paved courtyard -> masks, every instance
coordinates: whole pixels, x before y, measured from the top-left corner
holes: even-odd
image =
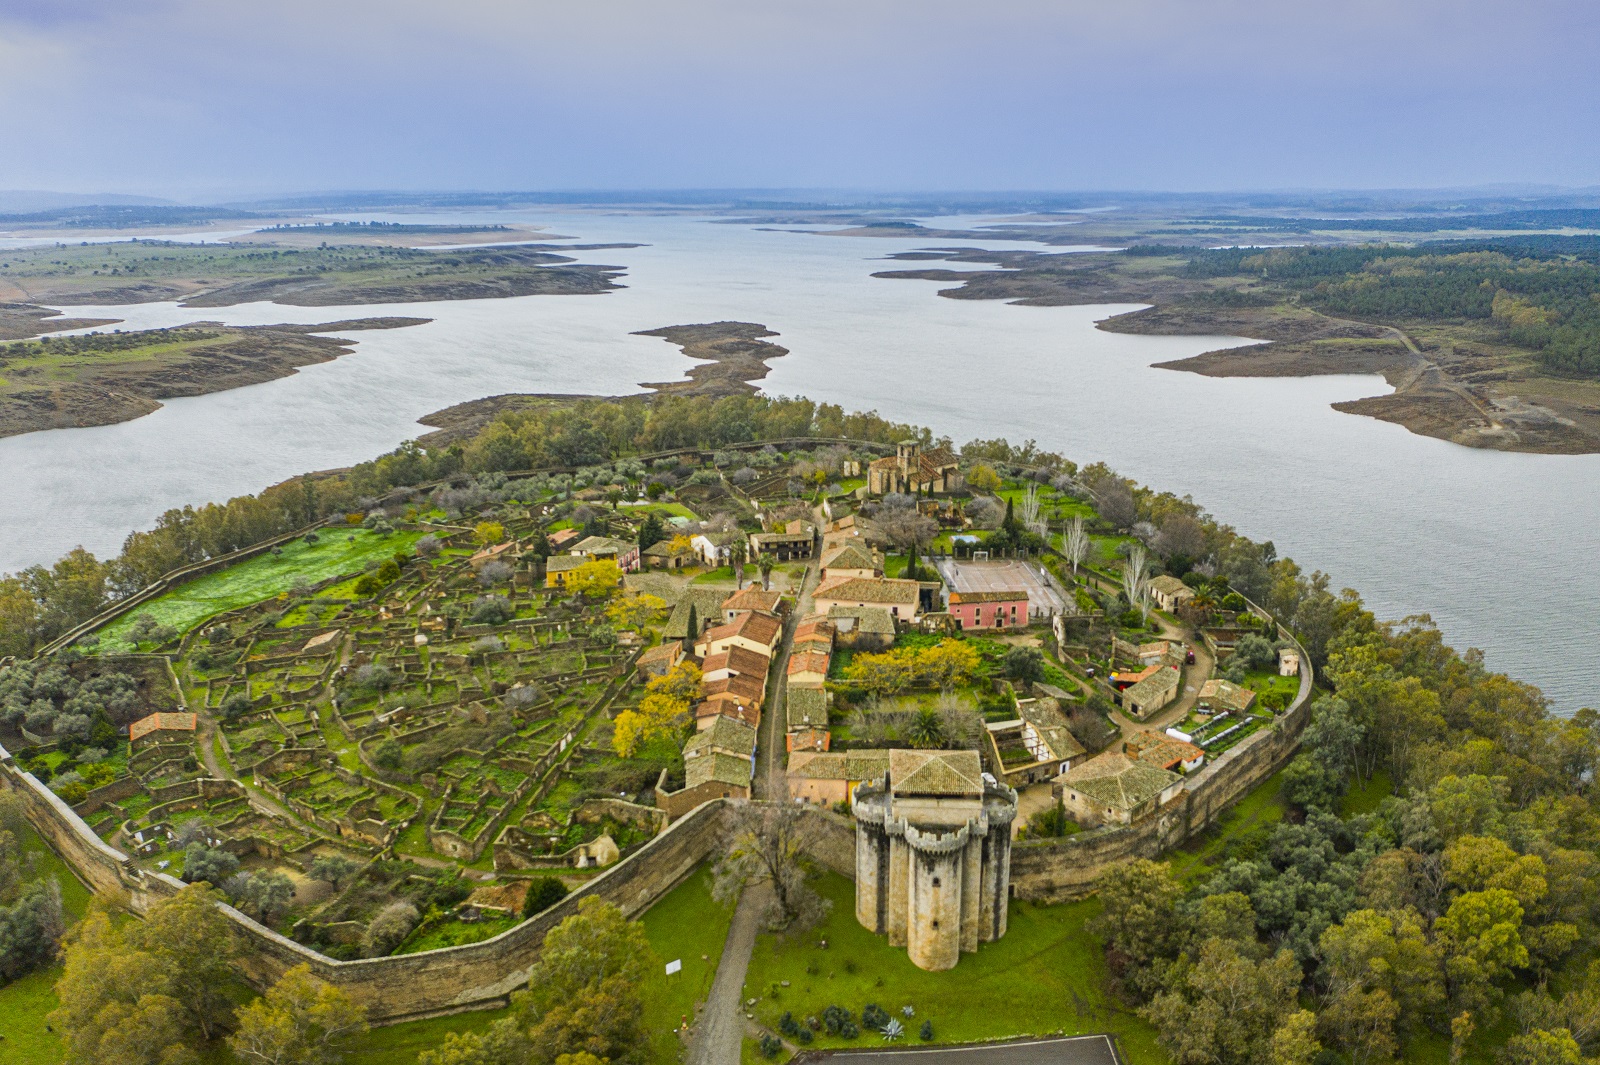
[[[937,560],[935,564],[948,588],[962,592],[979,592],[1023,590],[1028,593],[1030,614],[1037,617],[1063,612],[1066,607],[1065,595],[1040,564],[1015,559],[974,562],[946,558]]]
[[[832,1065],[1120,1065],[1111,1038],[1105,1035],[944,1048],[935,1047],[834,1052],[828,1060]]]

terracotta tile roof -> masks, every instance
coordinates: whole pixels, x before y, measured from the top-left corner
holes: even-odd
[[[769,613],[775,613],[782,596],[778,592],[764,590],[753,583],[730,596],[721,603],[722,611],[757,611]]]
[[[130,724],[129,735],[130,743],[158,731],[194,731],[196,727],[196,715],[192,713],[176,712],[157,712]]]
[[[730,696],[758,707],[765,698],[765,677],[737,674],[725,678],[706,682],[702,686],[703,695],[707,700],[717,696]]]
[[[973,750],[951,751],[929,751],[894,749],[889,752],[890,785],[894,795],[981,796],[983,792],[982,770],[978,753]]]
[[[738,614],[733,621],[707,630],[701,638],[709,644],[739,636],[770,647],[775,646],[782,631],[782,623],[774,617],[750,611]]]
[[[1143,803],[1158,796],[1162,791],[1181,778],[1175,774],[1129,757],[1124,753],[1106,752],[1087,761],[1057,778],[1063,786],[1086,795],[1097,803],[1124,812],[1130,812]]]
[[[1179,578],[1164,574],[1150,580],[1149,587],[1152,592],[1168,595],[1187,595],[1192,597],[1195,593]]]
[[[1205,752],[1196,745],[1169,737],[1157,736],[1154,740],[1137,748],[1135,755],[1140,761],[1164,770],[1173,771],[1176,766],[1204,757]],[[1130,752],[1134,750],[1130,745]]]
[[[547,534],[547,540],[552,547],[560,546],[579,538],[581,531],[575,528],[568,528]]]
[[[847,600],[865,604],[915,605],[920,599],[920,587],[918,582],[897,579],[879,578],[843,577],[825,582],[815,590],[814,600]]]
[[[665,661],[670,665],[676,663],[683,653],[683,646],[680,640],[667,640],[643,652],[636,661],[636,667],[654,663],[658,661]]]
[[[789,776],[801,779],[864,781],[879,780],[889,771],[891,751],[882,750],[863,750],[834,752],[796,751],[791,755],[787,771]]]
[[[1142,703],[1158,697],[1167,692],[1176,690],[1179,685],[1180,677],[1177,670],[1169,666],[1160,666],[1147,676],[1124,691],[1123,700]]]
[[[1002,591],[952,591],[948,597],[950,605],[1020,601],[1028,602],[1028,594],[1025,590]]]
[[[811,651],[803,653],[792,653],[789,659],[786,672],[790,675],[807,672],[820,674],[825,676],[830,666],[831,656],[825,652]]]
[[[718,716],[726,716],[735,718],[754,728],[759,726],[761,718],[760,710],[756,707],[739,701],[732,696],[722,695],[697,704],[694,709],[694,715],[697,721]]]
[[[730,670],[733,674],[757,677],[764,683],[771,666],[771,660],[762,654],[737,645],[730,645],[726,650],[706,657],[701,667],[704,674],[709,674],[722,669]]]
[[[822,637],[831,641],[836,634],[836,627],[826,618],[820,615],[810,615],[801,620],[796,627],[795,636],[795,641],[814,636]]]

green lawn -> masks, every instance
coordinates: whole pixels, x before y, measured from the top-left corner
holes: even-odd
[[[1281,770],[1259,785],[1201,834],[1167,856],[1175,875],[1189,884],[1205,878],[1226,858],[1230,848],[1252,833],[1268,831],[1285,816],[1288,807],[1281,794],[1282,774]]]
[[[419,532],[398,532],[385,536],[361,529],[332,528],[321,531],[319,544],[310,545],[298,540],[283,547],[281,555],[265,554],[188,583],[144,605],[100,631],[102,647],[110,652],[128,647],[123,635],[138,613],[150,613],[158,623],[171,625],[184,633],[217,613],[245,606],[287,591],[299,575],[314,584],[340,574],[359,573],[369,560],[382,560],[397,552],[407,552],[423,534]]]
[[[1346,818],[1372,813],[1376,811],[1383,798],[1393,794],[1393,785],[1387,771],[1380,769],[1364,783],[1354,783],[1340,802],[1340,815]]]
[[[1098,899],[1053,907],[1014,901],[1010,904],[1007,935],[973,954],[963,954],[954,971],[929,973],[913,965],[903,950],[861,927],[854,917],[853,882],[829,872],[815,883],[833,905],[822,927],[787,938],[763,934],[758,940],[746,984],[746,997],[760,997],[755,1009],[757,1020],[775,1030],[783,1011],[792,1011],[798,1019],[820,1014],[832,1003],[846,1007],[858,1018],[867,1003],[875,1003],[906,1025],[910,1045],[918,1043],[917,1032],[924,1020],[932,1021],[935,1042],[988,1041],[1027,1034],[1112,1032],[1120,1036],[1128,1060],[1135,1065],[1158,1065],[1164,1061],[1152,1028],[1108,998],[1102,945],[1084,930],[1084,922],[1099,911]],[[812,1047],[881,1046],[881,1038],[866,1032],[852,1043],[822,1033]],[[914,1007],[914,1017],[904,1018],[900,1012],[905,1005]]]
[[[724,566],[706,571],[693,578],[692,583],[697,584],[732,584],[735,578],[731,566]],[[753,565],[747,565],[746,570],[747,576],[753,572],[759,577],[759,573]]]
[[[364,1035],[351,1041],[343,1058],[344,1065],[414,1065],[419,1052],[440,1046],[448,1032],[480,1032],[509,1011],[503,1010],[475,1011],[372,1029]]]
[[[674,1030],[686,1018],[693,1021],[696,1004],[704,1000],[711,987],[732,916],[732,908],[719,905],[712,899],[710,867],[702,867],[645,913],[641,919],[647,935],[663,966],[646,981],[643,991],[645,1006],[644,1022],[652,1034],[653,1061],[659,1065],[670,1065],[682,1059],[682,1045]],[[669,976],[664,973],[665,964],[681,959],[682,971]]]

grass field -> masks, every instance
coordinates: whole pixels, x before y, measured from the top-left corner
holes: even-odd
[[[800,1018],[821,1014],[829,1004],[842,1005],[858,1018],[864,1005],[875,1003],[903,1022],[914,1045],[922,1021],[932,1021],[935,1042],[950,1043],[999,1039],[1024,1034],[1113,1032],[1120,1037],[1130,1065],[1160,1065],[1165,1062],[1151,1027],[1107,997],[1102,944],[1084,930],[1084,922],[1099,911],[1098,899],[1052,907],[1012,901],[1007,935],[973,954],[963,954],[955,970],[942,973],[925,972],[912,964],[904,951],[860,926],[854,917],[853,882],[829,872],[815,884],[833,906],[822,927],[790,937],[760,936],[750,966],[745,996],[761,998],[754,1009],[758,1020],[774,1030],[785,1010]],[[825,1034],[819,1033],[813,1049],[881,1046],[881,1039],[867,1032],[851,1043]],[[901,1009],[909,1004],[915,1011],[911,1018],[902,1018]]]
[[[160,624],[171,625],[183,633],[218,613],[243,607],[289,590],[298,576],[314,584],[341,574],[360,572],[368,561],[380,561],[397,552],[407,552],[423,534],[419,532],[395,532],[386,536],[360,529],[331,528],[320,532],[320,541],[313,546],[298,539],[283,547],[281,555],[265,554],[185,584],[143,606],[100,631],[103,649],[112,652],[130,647],[124,635],[137,613],[148,613]]]
[[[46,1030],[46,1016],[59,1004],[52,987],[61,974],[61,966],[56,965],[24,976],[0,988],[0,1061],[0,1065],[55,1065],[63,1060],[63,1049],[57,1036]],[[62,890],[63,908],[71,925],[81,918],[88,907],[90,892],[35,832],[28,828],[20,835],[19,842],[24,853],[35,855],[41,872],[55,877]]]
[[[645,1024],[652,1034],[652,1060],[658,1065],[672,1065],[682,1059],[682,1044],[674,1030],[685,1019],[693,1020],[696,1004],[704,1000],[712,984],[732,916],[732,908],[719,905],[711,897],[711,872],[704,866],[647,911],[641,919],[647,935],[663,966],[644,983]],[[683,971],[667,976],[664,970],[665,964],[681,959]]]
[[[1174,874],[1187,883],[1192,884],[1208,876],[1225,857],[1231,844],[1247,834],[1260,830],[1269,830],[1285,816],[1289,807],[1281,795],[1282,775],[1281,769],[1249,793],[1220,819],[1197,837],[1167,855]]]

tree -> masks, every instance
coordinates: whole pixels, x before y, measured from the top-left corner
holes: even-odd
[[[1502,1060],[1508,1065],[1583,1065],[1585,1060],[1575,1039],[1566,1028],[1552,1030],[1537,1030],[1508,1039],[1502,1052]]]
[[[1300,1009],[1286,1017],[1273,1034],[1270,1045],[1270,1065],[1311,1065],[1322,1052],[1322,1045],[1315,1036],[1317,1016],[1308,1010]]]
[[[312,878],[326,882],[338,891],[361,869],[360,864],[341,854],[321,855],[312,861],[308,872]]]
[[[648,692],[664,695],[691,703],[702,698],[702,683],[703,675],[699,667],[693,661],[685,660],[680,662],[669,671],[661,676],[652,678],[646,685]]]
[[[227,879],[222,886],[241,910],[265,924],[274,924],[286,911],[294,896],[294,884],[287,875],[277,872],[242,873]]]
[[[568,890],[560,879],[554,876],[539,876],[529,881],[522,909],[522,916],[526,918],[542,912],[566,897]]]
[[[1425,938],[1423,927],[1414,913],[1402,910],[1387,914],[1361,909],[1347,915],[1342,923],[1324,930],[1319,941],[1322,964],[1319,975],[1326,982],[1332,1001],[1346,1000],[1344,1017],[1353,1026],[1350,1031],[1362,1030],[1360,1049],[1348,1035],[1336,1035],[1333,1040],[1353,1055],[1376,1053],[1394,1041],[1394,1022],[1409,1030],[1418,1030],[1438,1014],[1445,1001],[1439,950]],[[1356,997],[1369,992],[1382,992],[1393,1006],[1387,1042],[1364,1029],[1389,1007]]]
[[[1250,1065],[1270,1059],[1275,1034],[1286,1021],[1298,1011],[1297,993],[1301,976],[1300,965],[1286,948],[1260,964],[1250,960],[1229,940],[1213,939],[1204,942],[1195,960],[1181,955],[1166,989],[1139,1012],[1157,1028],[1159,1041],[1177,1065]]]
[[[638,708],[622,710],[614,720],[613,748],[622,758],[631,758],[654,739],[663,737],[677,739],[687,723],[690,706],[689,700],[661,691],[650,691],[642,698]]]
[[[1184,923],[1178,918],[1176,906],[1183,893],[1182,886],[1172,878],[1168,864],[1139,859],[1113,865],[1099,880],[1099,891],[1103,904],[1102,913],[1088,922],[1087,931],[1105,940],[1113,970],[1135,994],[1145,998],[1160,986],[1162,962],[1175,956],[1184,939]]]
[[[498,521],[484,521],[477,524],[473,531],[472,538],[474,543],[482,547],[496,545],[505,541],[505,527]]]
[[[243,1061],[274,1065],[323,1065],[341,1060],[340,1044],[350,1036],[366,1030],[365,1011],[342,990],[312,976],[308,963],[289,969],[262,997],[240,1008],[236,1014],[238,1028],[228,1039],[229,1046]]]
[[[1125,597],[1130,605],[1140,610],[1146,621],[1148,621],[1149,601],[1145,594],[1147,587],[1147,553],[1142,543],[1134,542],[1130,547],[1128,555],[1124,562],[1122,574],[1122,587]]]
[[[485,562],[478,570],[477,578],[480,585],[486,588],[492,587],[510,580],[514,572],[511,566],[503,562],[497,561]]]
[[[373,918],[363,936],[363,955],[367,957],[381,957],[392,953],[406,938],[417,925],[420,915],[415,905],[402,900],[390,903]]]
[[[1436,941],[1445,956],[1445,970],[1453,1000],[1467,1008],[1480,1011],[1488,1007],[1497,996],[1496,982],[1515,969],[1529,965],[1529,955],[1520,934],[1524,911],[1511,892],[1499,887],[1484,891],[1463,893],[1454,900],[1445,914],[1437,919],[1434,926]]]
[[[1044,678],[1044,655],[1037,647],[1012,647],[1004,654],[1003,669],[1006,675],[1014,680],[1027,684],[1038,682]]]
[[[54,961],[65,928],[59,885],[53,878],[36,880],[22,887],[11,905],[0,907],[0,985]],[[9,842],[15,848],[12,833],[0,831],[0,848]],[[0,890],[0,898],[9,897],[10,891]],[[7,852],[7,857],[18,852],[12,849]],[[4,889],[5,883],[0,880],[0,889]]]
[[[981,463],[977,463],[969,470],[966,479],[969,486],[982,491],[991,492],[999,488],[1002,482],[999,476],[991,466]]]
[[[224,992],[232,980],[231,962],[239,950],[232,924],[216,907],[217,895],[205,886],[192,886],[152,907],[144,920],[117,928],[97,902],[68,937],[63,974],[55,987],[61,1005],[49,1016],[52,1024],[63,1033],[71,1061],[85,1065],[174,1065],[193,1060],[189,1045],[196,1035],[208,1039],[233,1008]]]
[[[828,906],[806,883],[806,875],[801,863],[807,841],[805,811],[791,804],[771,808],[743,806],[734,809],[730,846],[714,867],[713,895],[721,902],[729,903],[751,884],[766,883],[774,894],[765,919],[770,929],[806,928],[825,916]]]
[[[188,844],[184,856],[184,879],[192,883],[204,881],[218,887],[238,871],[239,865],[237,857],[223,850],[212,848],[201,842]]]
[[[590,598],[605,598],[611,596],[622,580],[622,571],[618,563],[610,559],[591,559],[578,566],[567,577],[567,587],[576,594]]]
[[[606,611],[607,615],[618,628],[637,630],[660,620],[668,608],[668,604],[658,596],[643,593],[619,597],[609,604]]]
[[[659,517],[653,513],[648,513],[640,525],[637,541],[641,551],[649,548],[662,541],[665,536],[664,526]]]
[[[1321,1017],[1321,1025],[1331,1042],[1349,1054],[1353,1065],[1365,1065],[1374,1060],[1385,1061],[1395,1056],[1398,1046],[1394,1031],[1400,1008],[1386,990],[1363,991],[1358,987],[1350,987],[1327,1002]]]
[[[515,607],[508,598],[495,595],[485,595],[475,599],[468,617],[470,623],[476,625],[501,625],[515,617]]]
[[[1087,557],[1091,542],[1082,516],[1075,516],[1067,528],[1064,541],[1065,554],[1072,567],[1072,573],[1076,576],[1079,566]]]

